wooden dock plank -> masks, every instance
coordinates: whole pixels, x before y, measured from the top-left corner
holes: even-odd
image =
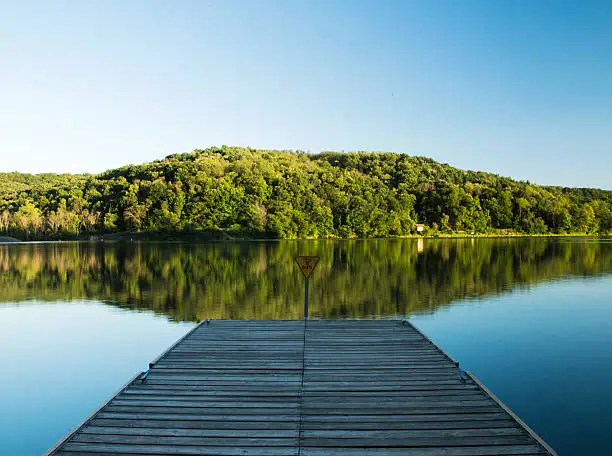
[[[240,446],[208,446],[198,445],[194,446],[166,445],[162,444],[156,445],[87,443],[75,442],[72,441],[65,444],[56,454],[66,456],[84,456],[104,454],[123,455],[196,455],[219,456],[285,456],[298,454],[298,444],[285,447],[253,446],[242,447]]]
[[[307,321],[203,321],[151,363],[148,372],[131,382],[73,432],[46,454],[55,455],[269,455],[421,455],[425,456],[554,455],[554,451],[470,374],[459,370],[457,362],[409,323],[393,320],[337,321],[313,320]]]

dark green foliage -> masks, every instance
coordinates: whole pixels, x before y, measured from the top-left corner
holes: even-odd
[[[415,234],[415,223],[424,223],[427,234],[450,233],[605,234],[612,231],[612,191],[539,186],[486,173],[460,170],[425,158],[392,153],[324,153],[313,155],[300,152],[258,150],[224,146],[169,156],[162,160],[140,165],[132,165],[95,175],[72,175],[0,173],[0,232],[28,239],[57,238],[122,231],[137,232],[149,231],[181,232],[222,231],[246,233],[258,237],[301,238],[312,237],[382,237]]]

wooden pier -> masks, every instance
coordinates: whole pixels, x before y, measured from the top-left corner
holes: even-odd
[[[469,373],[461,370],[456,362],[408,322],[385,320],[300,321],[204,321],[153,362],[147,372],[140,374],[45,454],[62,456],[113,454],[122,455],[309,455],[420,455],[424,456],[555,455],[554,451]]]

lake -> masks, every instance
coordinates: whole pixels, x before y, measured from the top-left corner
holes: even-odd
[[[303,280],[293,259],[297,255],[317,255],[322,258],[310,282],[310,316],[316,318],[408,318],[492,390],[561,455],[608,454],[612,404],[612,239],[566,238],[428,239],[341,241],[228,242],[191,245],[176,243],[49,243],[0,245],[0,455],[40,455],[152,360],[201,319],[303,319]]]

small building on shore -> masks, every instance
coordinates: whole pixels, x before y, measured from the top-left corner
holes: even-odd
[[[415,228],[418,233],[420,233],[424,231],[425,225],[423,224],[415,224]]]

